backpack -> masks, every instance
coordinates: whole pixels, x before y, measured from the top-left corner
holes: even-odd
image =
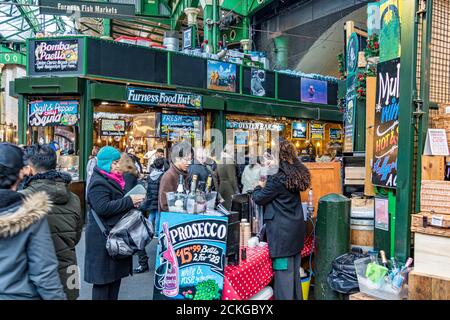
[[[154,235],[154,229],[150,221],[149,221],[143,216],[142,212],[136,209],[131,210],[121,218],[113,228],[108,232],[104,225],[94,210],[91,209],[92,214],[96,222],[106,239],[106,249],[108,253],[112,258],[117,260],[127,258],[144,249],[151,241]]]

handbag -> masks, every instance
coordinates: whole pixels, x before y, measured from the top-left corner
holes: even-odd
[[[93,217],[106,239],[106,250],[111,257],[115,259],[122,259],[127,258],[135,254],[136,252],[144,250],[147,245],[151,242],[154,234],[154,229],[151,222],[145,218],[140,210],[133,209],[123,216],[110,231],[108,231],[98,215],[92,208],[91,211]]]

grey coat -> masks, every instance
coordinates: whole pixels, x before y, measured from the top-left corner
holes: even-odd
[[[219,188],[218,192],[222,197],[225,200],[224,205],[230,211],[232,204],[232,199],[233,195],[240,193],[239,188],[237,174],[236,169],[236,165],[233,159],[224,157],[221,162],[221,163],[217,165],[217,169],[219,178]]]
[[[62,300],[66,298],[58,272],[58,263],[47,220],[47,214],[50,209],[50,204],[46,193],[36,193],[23,200],[23,196],[11,190],[0,190],[0,300]]]

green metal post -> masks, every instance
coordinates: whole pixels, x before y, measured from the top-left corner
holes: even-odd
[[[432,25],[432,5],[433,1],[426,1],[426,7],[422,17],[421,57],[420,70],[421,71],[420,78],[420,99],[423,103],[422,108],[423,112],[418,120],[418,140],[416,174],[416,189],[415,212],[420,212],[420,196],[419,198],[421,187],[421,169],[422,165],[421,160],[421,153],[422,155],[429,121],[430,93],[430,67],[431,47],[429,44],[431,43]]]
[[[279,97],[278,81],[278,74],[279,76],[278,72],[275,72],[275,99],[278,99]]]
[[[218,24],[219,22],[219,0],[213,0],[213,17],[212,36],[212,41],[213,54],[216,54],[218,50],[219,32]]]
[[[415,182],[413,179],[413,170],[414,156],[413,152],[414,142],[413,110],[415,109],[416,83],[417,33],[415,22],[417,7],[417,2],[409,0],[401,0],[402,7],[401,16],[401,54],[400,83],[399,120],[399,128],[397,178],[396,214],[395,233],[395,255],[401,262],[405,262],[410,254],[410,217],[412,210],[412,186]]]
[[[85,110],[84,114],[84,118],[85,122],[82,126],[85,130],[84,143],[84,152],[82,160],[82,163],[87,164],[89,155],[90,155],[93,146],[93,142],[94,134],[93,136],[94,126],[94,103],[91,97],[91,82],[86,80],[86,88],[84,96],[81,97],[85,101],[84,110]],[[81,176],[85,182],[87,173],[85,169],[83,176]]]
[[[391,188],[388,192],[388,209],[390,220],[389,226],[390,234],[390,247],[388,251],[386,251],[388,255],[389,256],[394,257],[395,255],[395,234],[396,222],[395,224],[396,216],[396,200],[395,193]]]
[[[171,51],[168,51],[167,58],[168,59],[167,64],[167,83],[169,86],[172,85],[172,78],[171,74],[172,68],[172,55]]]
[[[111,19],[103,19],[103,33],[102,35],[107,37],[111,37]]]
[[[285,36],[279,36],[275,38],[274,37],[274,41],[276,53],[276,69],[280,70],[285,69],[287,69],[288,65],[288,38]]]
[[[223,110],[221,110],[214,113],[214,121],[215,127],[214,129],[221,131],[223,140],[221,145],[225,145],[226,141],[226,120],[225,115]]]
[[[206,5],[203,10],[204,36],[204,40],[207,40],[209,45],[212,45],[213,40],[213,36],[212,29],[207,23],[208,20],[213,21],[213,10],[211,5]]]
[[[27,105],[26,98],[21,93],[18,97],[18,143],[21,144],[27,144],[27,127],[28,123],[27,118]]]

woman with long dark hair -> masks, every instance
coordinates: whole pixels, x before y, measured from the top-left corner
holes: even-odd
[[[297,156],[297,152],[294,145],[283,138],[279,139],[279,152],[278,171],[274,174],[268,176],[267,181],[261,180],[253,193],[253,198],[256,204],[264,206],[264,222],[266,226],[266,232],[270,255],[273,261],[274,277],[274,295],[276,300],[302,300],[300,271],[301,261],[301,251],[304,245],[305,225],[304,216],[299,192],[306,190],[310,185],[311,178],[309,171],[300,161]]]

